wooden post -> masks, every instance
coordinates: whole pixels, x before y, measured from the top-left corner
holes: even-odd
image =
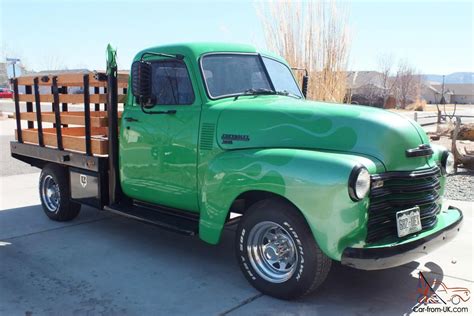
[[[99,93],[100,95],[100,87],[94,87],[94,94],[98,95]],[[93,110],[97,111],[100,111],[100,103],[95,103],[95,109]]]
[[[55,124],[57,140],[57,147],[59,150],[63,150],[62,133],[61,119],[60,115],[59,100],[59,94],[57,82],[57,78],[58,77],[54,76],[52,81],[53,81],[52,89],[53,93],[53,110],[55,114]]]
[[[62,86],[61,89],[61,94],[66,95],[67,95],[68,91],[68,90],[67,86]],[[63,104],[62,102],[62,110],[63,112],[67,112],[68,110],[68,103],[64,102]],[[68,125],[66,124],[64,124],[63,127],[68,127]]]
[[[83,77],[84,100],[84,109],[85,131],[85,141],[86,155],[91,156],[92,156],[91,142],[91,138],[90,107],[90,102],[89,79],[89,74],[85,74]]]
[[[42,118],[40,100],[40,96],[38,82],[39,82],[37,77],[35,78],[34,79],[34,93],[35,97],[36,113],[37,122],[38,134],[38,142],[39,146],[44,147],[44,142],[42,124]]]
[[[61,91],[61,93],[66,95],[68,93],[68,89],[67,86],[62,86]],[[68,110],[68,103],[62,103],[62,110],[63,112],[67,112]]]
[[[26,102],[26,111],[29,112],[33,112],[33,103],[31,102]],[[25,88],[25,94],[32,94],[32,86],[30,85],[26,85]],[[28,121],[27,124],[28,128],[30,129],[34,128],[34,122],[32,121]]]
[[[18,82],[18,81],[17,77],[13,80],[14,90],[15,110],[16,123],[17,131],[17,139],[19,143],[23,143],[22,133],[21,126],[21,114],[19,102]]]

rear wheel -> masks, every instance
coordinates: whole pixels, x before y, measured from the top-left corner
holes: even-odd
[[[45,213],[50,219],[57,221],[68,221],[74,219],[80,212],[81,205],[73,202],[69,200],[70,192],[68,181],[69,177],[66,169],[58,165],[51,164],[44,167],[41,173],[39,183],[39,192],[42,206]]]
[[[248,209],[238,227],[236,239],[236,250],[238,262],[247,280],[257,289],[265,294],[283,299],[294,299],[308,294],[317,289],[327,277],[332,261],[319,248],[304,218],[294,206],[284,201],[276,200],[265,200],[256,203]]]

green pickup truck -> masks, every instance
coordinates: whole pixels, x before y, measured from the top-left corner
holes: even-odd
[[[366,270],[383,269],[402,265],[424,255],[452,239],[459,231],[463,217],[461,211],[442,202],[446,175],[453,172],[453,155],[444,148],[430,144],[427,135],[417,123],[393,112],[364,106],[332,104],[305,100],[306,89],[300,89],[289,65],[281,57],[261,52],[248,45],[210,43],[192,43],[149,48],[138,53],[134,58],[122,115],[118,116],[117,95],[117,69],[114,50],[108,49],[107,73],[97,74],[97,80],[107,81],[108,154],[104,156],[66,150],[60,146],[54,147],[28,143],[19,139],[11,144],[12,156],[42,169],[39,191],[44,211],[52,220],[72,220],[78,215],[81,204],[90,205],[188,235],[197,235],[207,243],[218,244],[225,226],[236,226],[235,249],[237,260],[246,279],[262,293],[284,299],[298,298],[318,288],[327,277],[333,260],[354,268]],[[55,98],[52,103],[56,116],[56,132],[61,133],[59,99]],[[90,113],[87,95],[86,100],[86,141]]]

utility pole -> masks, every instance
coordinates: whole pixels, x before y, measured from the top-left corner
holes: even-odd
[[[442,99],[444,99],[444,95],[445,81],[445,75],[443,75],[442,78],[443,78],[442,83],[442,90],[441,95],[442,93]],[[445,100],[444,101],[445,103]]]
[[[445,75],[443,75],[442,78],[443,78],[442,83],[441,94],[441,98],[440,103],[443,104],[443,105],[445,109],[445,105],[446,101],[444,96],[445,82]],[[440,109],[438,107],[438,124],[442,123],[441,122],[441,118],[442,118]]]

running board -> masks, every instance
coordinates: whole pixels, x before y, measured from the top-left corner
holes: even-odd
[[[197,217],[191,217],[177,216],[170,214],[169,210],[156,208],[151,209],[149,208],[137,205],[131,205],[113,204],[115,205],[105,206],[104,209],[113,213],[131,218],[143,222],[157,226],[166,230],[189,236],[193,236],[198,233],[199,221]]]

